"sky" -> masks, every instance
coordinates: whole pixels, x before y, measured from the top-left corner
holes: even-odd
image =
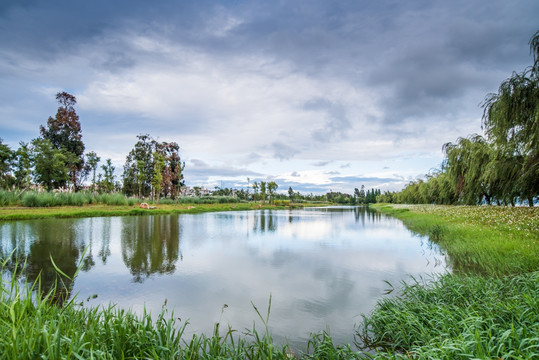
[[[119,180],[126,157],[140,134],[148,134],[159,141],[178,142],[187,186],[244,188],[255,181],[275,181],[283,192],[290,187],[303,193],[351,192],[361,187],[395,191],[441,166],[443,144],[476,133],[481,134],[482,100],[515,71],[520,72],[532,63],[528,41],[539,28],[539,0],[370,1],[360,0],[188,1],[163,0],[159,1],[127,0],[110,1],[2,0],[0,7],[0,138],[13,149],[39,136],[39,127],[57,112],[56,92],[65,91],[76,96],[86,153],[94,150],[103,160],[111,158]]]

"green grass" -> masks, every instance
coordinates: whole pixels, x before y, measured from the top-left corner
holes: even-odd
[[[539,276],[539,271],[526,274],[497,279],[475,276],[458,276],[446,275],[429,282],[419,281],[406,285],[401,296],[380,301],[371,316],[364,316],[363,325],[359,333],[360,338],[367,346],[390,350],[387,355],[404,358],[467,359],[471,358],[490,359],[530,359],[539,357]]]
[[[533,208],[520,208],[485,206],[445,206],[423,205],[402,205],[382,206],[378,205],[373,207],[379,211],[398,217],[403,221],[408,228],[422,235],[428,235],[433,242],[437,243],[448,256],[447,258],[454,273],[471,274],[481,274],[489,276],[500,276],[530,272],[539,270],[539,209]]]

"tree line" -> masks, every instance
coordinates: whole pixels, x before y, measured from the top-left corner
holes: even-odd
[[[179,154],[179,145],[174,142],[160,142],[147,135],[139,135],[134,147],[127,156],[121,181],[116,179],[115,169],[110,158],[105,160],[99,168],[102,159],[93,151],[85,153],[85,145],[82,136],[80,119],[75,110],[76,97],[66,92],[60,92],[55,95],[59,106],[55,117],[49,117],[46,125],[40,125],[40,136],[27,143],[21,141],[17,149],[13,150],[0,139],[0,189],[13,190],[26,190],[42,188],[48,191],[62,189],[73,192],[77,192],[84,188],[84,183],[90,177],[91,185],[89,189],[93,194],[98,193],[123,192],[126,196],[150,197],[159,201],[160,197],[176,198],[184,184],[183,175],[185,163],[181,161]]]
[[[515,72],[499,86],[498,91],[487,95],[482,103],[483,111],[482,124],[486,137],[476,134],[460,138],[454,143],[446,143],[443,147],[445,158],[440,168],[426,175],[426,180],[411,181],[400,193],[386,193],[379,199],[385,202],[451,204],[500,204],[513,206],[517,203],[533,206],[539,195],[539,30],[532,37],[529,44],[534,63],[519,73]]]

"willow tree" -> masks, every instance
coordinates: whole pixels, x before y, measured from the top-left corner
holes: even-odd
[[[539,31],[537,31],[529,42],[531,52],[533,56],[533,65],[520,73],[514,72],[511,77],[502,82],[497,93],[492,93],[487,95],[482,105],[484,109],[483,118],[483,123],[487,136],[492,140],[502,153],[514,155],[519,167],[519,179],[517,185],[519,196],[523,199],[527,199],[529,206],[533,206],[533,199],[539,195]]]
[[[476,204],[481,203],[484,199],[489,205],[493,196],[491,184],[488,177],[485,177],[485,170],[491,162],[493,153],[491,145],[480,135],[473,135],[467,138],[459,138],[455,144],[449,142],[442,147],[447,157],[447,161],[445,168],[449,177],[454,184],[455,194],[458,200],[467,204]]]

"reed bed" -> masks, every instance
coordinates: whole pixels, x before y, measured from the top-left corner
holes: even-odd
[[[115,206],[131,206],[143,201],[151,204],[155,204],[156,200],[148,199],[142,200],[131,197],[127,197],[119,193],[115,193],[93,194],[87,191],[83,191],[74,193],[70,192],[47,192],[25,191],[12,191],[0,190],[0,206],[48,207],[71,206],[82,206],[94,204],[101,204]],[[203,197],[179,197],[175,199],[166,198],[160,199],[159,203],[164,205],[185,204],[222,204],[247,203],[235,197],[225,196],[205,196]]]
[[[535,272],[516,276],[496,279],[474,276],[465,277],[446,275],[430,281],[417,280],[410,284],[405,284],[402,295],[380,301],[371,315],[363,317],[363,328],[357,333],[363,345],[374,348],[386,349],[386,354],[379,354],[379,357],[425,359],[532,359],[539,358],[539,277],[539,272]]]

